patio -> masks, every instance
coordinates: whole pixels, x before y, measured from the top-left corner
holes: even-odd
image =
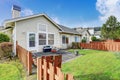
[[[49,52],[41,52],[33,53],[33,58],[35,58],[43,56],[47,56],[54,55],[52,56],[58,55],[62,55],[62,63],[64,63],[76,57],[78,57],[73,53],[68,52],[65,50],[60,50],[55,53]],[[78,56],[80,56],[79,54]]]

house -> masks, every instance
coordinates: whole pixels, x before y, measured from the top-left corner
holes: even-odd
[[[91,39],[91,35],[89,31],[90,30],[80,27],[78,28],[74,28],[74,30],[75,30],[81,34],[82,36],[81,35],[81,40],[84,39],[85,39],[88,44],[91,40],[90,37]]]
[[[72,42],[80,42],[80,40],[81,34],[80,34],[75,30],[72,29],[59,24],[58,24],[51,19],[50,17],[45,14],[37,14],[24,17],[21,17],[20,14],[21,8],[15,5],[14,5],[12,9],[12,19],[5,20],[4,23],[4,29],[10,28],[12,33],[11,34],[12,41],[14,45],[14,53],[16,53],[16,41],[17,41],[19,45],[26,49],[30,51],[42,51],[43,47],[46,45],[51,45],[51,46],[63,49],[65,49],[69,47],[71,47]]]
[[[78,31],[82,36],[81,35],[81,39],[86,39],[86,41],[88,44],[91,40],[92,42],[91,37],[94,36],[99,39],[100,38],[102,37],[100,37],[101,33],[100,29],[102,28],[98,27],[89,27],[85,28],[79,27],[78,28],[74,28],[74,30]]]
[[[2,33],[6,34],[10,37],[11,37],[12,32],[11,28],[8,27],[7,29],[4,29],[2,25],[0,28],[0,33]],[[10,38],[10,42],[12,39]]]

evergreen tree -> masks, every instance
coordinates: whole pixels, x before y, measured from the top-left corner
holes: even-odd
[[[120,39],[120,24],[117,20],[115,16],[110,16],[106,22],[105,25],[104,23],[101,29],[101,36],[105,39]]]

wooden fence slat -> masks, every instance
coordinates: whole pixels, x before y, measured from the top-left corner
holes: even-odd
[[[49,72],[50,76],[50,80],[54,80],[54,74],[55,76],[54,71],[54,66],[52,66],[52,63],[49,63],[50,69],[50,74]]]
[[[47,80],[47,64],[46,59],[43,59],[43,61],[44,69],[43,67],[44,73],[43,74],[44,80]]]
[[[26,62],[27,64],[28,69],[27,67],[28,70],[28,74],[29,76],[32,72],[32,65],[31,67],[32,63],[32,55],[29,51],[28,53],[28,58],[27,56],[28,61],[27,59],[28,62]]]
[[[66,80],[74,80],[73,77],[73,75],[69,74],[66,75]]]
[[[37,58],[37,80],[42,80],[41,77],[41,72],[42,74],[41,69],[41,62],[40,58]]]

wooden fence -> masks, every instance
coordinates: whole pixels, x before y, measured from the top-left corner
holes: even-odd
[[[32,53],[30,52],[18,45],[18,44],[17,42],[16,48],[16,52],[18,57],[26,69],[29,76],[32,72],[32,64],[33,62],[32,57]]]
[[[37,80],[74,80],[73,77],[74,76],[70,74],[66,74],[66,76],[63,72],[62,74],[61,68],[62,56],[60,55],[58,56],[45,56],[47,57],[44,56],[40,58],[37,58]]]
[[[80,43],[81,48],[90,49],[100,50],[111,51],[120,51],[120,42],[108,41],[104,42],[98,42],[84,43]]]

